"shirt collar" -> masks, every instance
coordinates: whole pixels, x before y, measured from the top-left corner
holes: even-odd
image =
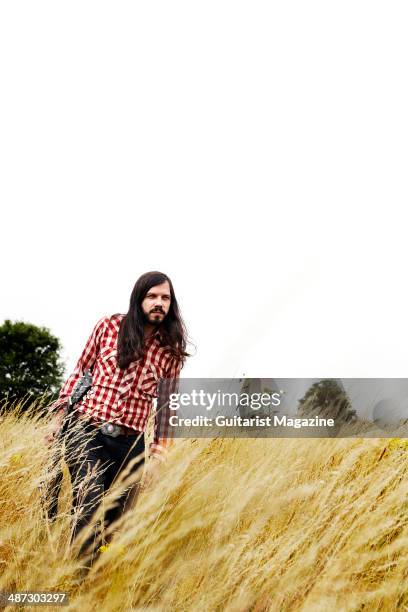
[[[147,339],[147,341],[149,341],[155,338],[160,339],[162,339],[162,334],[160,328],[158,327],[154,333],[150,335]]]

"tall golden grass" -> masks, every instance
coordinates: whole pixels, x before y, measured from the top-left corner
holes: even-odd
[[[43,516],[38,488],[51,452],[43,444],[44,421],[11,411],[0,421],[0,591],[65,590],[70,592],[69,610],[227,611],[232,612],[279,610],[326,611],[408,610],[408,457],[405,440],[381,438],[317,439],[209,439],[176,441],[155,485],[141,494],[136,505],[122,518],[109,548],[101,554],[83,583],[76,580],[79,562],[68,545],[71,495],[67,468],[61,494],[59,518],[50,526]],[[132,474],[117,484],[123,487],[136,477]],[[110,504],[112,494],[105,499]]]

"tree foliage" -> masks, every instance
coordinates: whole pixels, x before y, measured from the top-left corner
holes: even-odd
[[[16,401],[24,400],[24,405],[40,397],[48,398],[51,402],[55,397],[62,383],[64,366],[60,359],[61,344],[59,339],[52,335],[47,328],[19,321],[14,322],[7,320],[0,327],[0,401],[7,400],[7,405]]]
[[[325,379],[313,384],[299,402],[299,414],[302,416],[308,416],[317,415],[328,418],[333,418],[340,422],[353,422],[356,418],[356,413],[353,409],[350,401],[345,391],[339,383],[334,379]]]

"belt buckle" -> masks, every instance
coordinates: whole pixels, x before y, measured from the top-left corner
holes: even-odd
[[[110,422],[104,422],[100,427],[100,431],[104,434],[110,436],[114,438],[121,434],[121,426]]]

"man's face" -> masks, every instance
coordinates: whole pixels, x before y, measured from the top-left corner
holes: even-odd
[[[167,314],[170,307],[171,298],[170,291],[170,287],[168,281],[163,282],[165,283],[152,287],[147,293],[141,305],[144,314],[148,322],[156,325],[162,322]]]

